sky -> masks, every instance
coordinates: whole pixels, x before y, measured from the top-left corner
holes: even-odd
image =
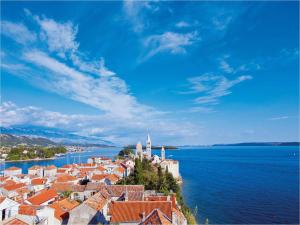
[[[297,141],[299,134],[299,19],[298,2],[264,2],[260,1],[246,2],[163,2],[157,1],[145,2],[117,1],[115,2],[1,2],[1,126],[7,128],[22,127],[37,127],[41,129],[58,129],[64,132],[98,140],[105,140],[118,144],[130,144],[146,140],[146,136],[149,131],[154,144],[194,145],[201,144],[230,143],[260,141]]]

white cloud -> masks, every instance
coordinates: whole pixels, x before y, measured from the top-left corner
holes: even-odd
[[[126,17],[130,22],[132,26],[133,31],[138,33],[142,32],[145,28],[146,18],[144,15],[144,11],[148,11],[152,13],[157,11],[159,10],[159,6],[158,6],[156,1],[138,1],[127,0],[123,1],[123,7],[125,14]]]
[[[188,79],[189,83],[191,84],[190,89],[189,91],[182,93],[189,94],[201,94],[201,96],[197,97],[194,101],[198,104],[217,104],[219,100],[219,98],[227,95],[231,94],[231,90],[230,89],[234,86],[244,81],[252,79],[252,77],[247,75],[241,76],[240,76],[235,79],[230,80],[224,76],[215,75],[209,74],[204,74],[204,75],[196,77],[192,77]]]
[[[2,34],[10,38],[11,38],[17,42],[22,44],[31,43],[35,41],[36,39],[36,34],[30,31],[29,30],[28,28],[21,23],[15,23],[7,21],[1,21],[1,34]]]
[[[73,25],[73,23],[69,21],[65,23],[59,23],[55,21],[52,19],[45,18],[40,18],[37,16],[35,16],[36,21],[40,25],[41,29],[40,37],[46,41],[48,45],[50,52],[57,52],[59,56],[64,57],[66,53],[70,53],[74,52],[78,49],[79,45],[76,41],[76,35],[78,31],[78,27]]]
[[[224,72],[229,73],[233,73],[234,71],[234,69],[227,63],[229,62],[226,62],[223,58],[220,62],[220,67]]]
[[[168,140],[179,143],[183,138],[187,138],[197,136],[199,131],[195,126],[195,124],[178,120],[163,120],[158,117],[152,117],[145,121],[135,120],[124,120],[121,118],[115,118],[108,114],[98,115],[69,114],[64,114],[57,112],[42,109],[42,108],[32,106],[20,107],[11,102],[3,102],[0,106],[0,125],[4,127],[9,127],[17,125],[29,125],[53,128],[61,128],[68,131],[72,131],[72,133],[87,137],[101,137],[108,141],[121,144],[135,143],[146,134],[147,129],[149,129],[153,135],[157,137],[156,141]]]
[[[189,45],[190,46],[200,39],[200,38],[197,32],[182,33],[166,32],[165,33],[157,35],[152,35],[145,39],[144,44],[149,50],[149,51],[145,57],[145,59],[149,58],[161,52],[167,52],[173,54],[182,54],[186,53],[186,49]]]
[[[284,120],[289,118],[289,116],[280,116],[278,117],[273,117],[268,120]]]
[[[178,21],[180,22],[176,23],[176,27],[181,28],[183,28],[191,26],[190,24],[184,21]]]

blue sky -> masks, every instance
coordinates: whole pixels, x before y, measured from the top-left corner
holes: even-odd
[[[298,33],[299,21],[298,2],[137,2],[125,1],[123,2],[2,2],[1,15],[1,123],[2,127],[35,126],[47,129],[58,128],[70,133],[88,137],[103,139],[120,144],[134,143],[144,139],[149,130],[155,144],[204,144],[261,141],[296,141],[298,137],[299,52]]]

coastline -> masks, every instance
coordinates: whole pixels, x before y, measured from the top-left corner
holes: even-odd
[[[52,157],[50,158],[37,158],[33,159],[19,160],[14,160],[2,161],[3,163],[10,162],[19,162],[34,161],[42,161],[49,160],[53,160],[58,159],[56,157]]]

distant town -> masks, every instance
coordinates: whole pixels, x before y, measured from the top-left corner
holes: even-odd
[[[135,149],[125,148],[121,150],[115,160],[110,158],[97,156],[89,158],[86,163],[79,163],[69,164],[58,167],[53,165],[45,166],[36,165],[29,168],[27,174],[23,173],[21,168],[16,167],[2,168],[0,179],[0,200],[1,224],[10,225],[16,224],[21,225],[49,225],[70,224],[74,225],[101,224],[139,224],[143,225],[154,224],[165,224],[184,225],[196,222],[189,208],[184,203],[181,193],[180,185],[182,181],[179,170],[179,161],[165,158],[165,147],[161,147],[160,156],[152,154],[152,146],[150,136],[148,134],[145,150],[140,142],[136,145]],[[68,147],[68,151],[81,151],[74,147]],[[3,161],[2,166],[6,165]]]

